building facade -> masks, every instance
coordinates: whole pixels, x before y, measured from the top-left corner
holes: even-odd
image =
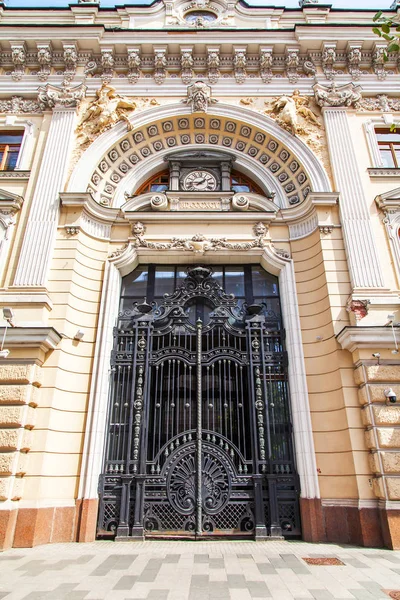
[[[0,304],[4,311],[0,365],[0,544],[3,548],[100,538],[203,537],[296,538],[400,548],[400,366],[397,331],[400,320],[400,133],[390,127],[400,119],[400,62],[372,32],[373,10],[336,10],[326,4],[305,0],[297,10],[219,0],[162,0],[149,4],[102,8],[97,1],[82,1],[61,9],[0,7]],[[386,14],[400,10],[396,1]]]

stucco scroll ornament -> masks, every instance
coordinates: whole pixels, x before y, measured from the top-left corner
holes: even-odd
[[[205,83],[201,81],[197,81],[191,85],[187,89],[187,98],[181,101],[184,103],[190,104],[192,108],[192,113],[201,112],[206,113],[209,105],[217,102],[219,102],[211,97],[211,87]]]
[[[194,64],[193,57],[191,52],[186,51],[182,53],[181,58],[181,76],[182,82],[186,85],[190,83],[194,76],[193,65]]]
[[[40,107],[44,110],[50,108],[50,109],[57,108],[77,108],[82,100],[85,96],[86,86],[82,84],[72,87],[67,84],[60,86],[56,86],[48,83],[46,86],[38,88],[38,100]]]
[[[237,50],[236,48],[233,61],[234,65],[234,74],[236,82],[240,84],[244,82],[247,76],[246,66],[247,62],[246,54],[244,50]]]
[[[260,54],[259,62],[260,72],[260,76],[264,84],[265,83],[270,83],[273,77],[272,67],[273,65],[273,55],[272,50],[263,50]]]
[[[219,51],[215,50],[211,51],[209,49],[207,59],[208,78],[210,83],[213,84],[218,82],[220,76],[220,72],[219,68],[220,66],[220,62]]]
[[[170,242],[156,242],[145,239],[144,235],[146,231],[144,224],[140,222],[136,222],[133,226],[132,231],[134,238],[134,245],[138,248],[145,248],[153,250],[169,250],[173,249],[192,252],[202,254],[209,251],[226,250],[246,251],[256,248],[264,248],[266,244],[264,239],[267,232],[267,229],[263,223],[257,223],[254,229],[255,238],[247,242],[230,242],[225,238],[207,238],[199,232],[190,238],[172,238]]]
[[[44,45],[38,46],[38,50],[37,57],[41,68],[38,73],[38,77],[40,81],[46,81],[50,74],[52,59],[52,52],[51,47],[48,43],[48,45]]]
[[[91,102],[83,116],[77,130],[78,134],[84,138],[83,143],[90,141],[96,136],[113,126],[120,121],[124,121],[127,125],[128,132],[133,128],[126,113],[128,113],[136,109],[136,104],[128,99],[117,94],[114,88],[104,83],[96,93],[96,99]]]
[[[165,55],[165,50],[161,51],[156,51],[154,57],[154,72],[153,76],[155,83],[159,84],[159,85],[163,83],[166,77],[167,71],[166,72],[167,64],[167,59]]]
[[[14,67],[14,69],[11,76],[14,81],[20,81],[24,74],[25,70],[26,58],[26,54],[24,46],[17,46],[12,48],[12,52],[11,56]]]
[[[350,107],[359,108],[361,97],[361,87],[350,83],[338,86],[334,83],[328,86],[324,86],[318,83],[313,86],[316,103],[321,107]]]
[[[317,70],[314,62],[311,57],[312,56],[309,56],[304,60],[303,65],[303,69],[306,75],[310,77],[314,77],[316,76]]]
[[[129,83],[134,84],[138,81],[140,77],[140,73],[141,59],[138,50],[128,49],[128,59],[127,59],[129,70],[128,75],[128,79]]]

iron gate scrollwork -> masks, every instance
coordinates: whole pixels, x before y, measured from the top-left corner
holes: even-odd
[[[111,386],[104,471],[100,478],[99,534],[111,533],[121,537],[177,535],[193,537],[226,535],[262,537],[300,534],[298,499],[298,480],[294,466],[287,382],[287,359],[283,344],[283,332],[278,317],[261,304],[239,304],[232,294],[227,294],[215,278],[210,267],[194,266],[187,269],[187,276],[172,294],[166,294],[160,303],[136,305],[134,310],[122,315],[119,325],[114,331],[115,344],[112,356]]]

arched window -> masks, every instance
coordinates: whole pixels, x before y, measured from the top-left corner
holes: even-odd
[[[145,183],[140,186],[135,195],[139,195],[151,192],[163,192],[169,190],[169,171],[166,170],[151,176]],[[249,178],[243,174],[236,171],[232,171],[231,176],[231,189],[236,193],[242,193],[251,192],[263,195],[263,192],[261,188]]]

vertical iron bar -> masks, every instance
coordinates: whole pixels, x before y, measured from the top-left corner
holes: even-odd
[[[201,536],[202,530],[202,381],[201,377],[202,373],[202,322],[199,318],[196,323],[197,329],[197,354],[196,358],[197,368],[197,505],[196,534]]]

